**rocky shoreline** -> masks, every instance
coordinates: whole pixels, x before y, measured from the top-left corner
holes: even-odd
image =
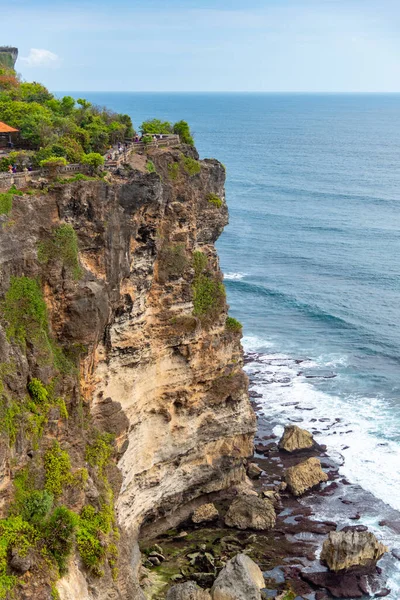
[[[337,573],[327,569],[320,561],[321,548],[330,533],[340,530],[349,532],[350,537],[368,535],[364,521],[368,521],[371,499],[369,494],[340,475],[340,463],[327,454],[326,447],[313,443],[308,448],[291,453],[279,448],[279,440],[274,432],[275,424],[263,417],[261,405],[250,374],[250,398],[258,419],[258,429],[255,441],[255,452],[248,464],[248,473],[252,480],[258,498],[265,497],[275,503],[276,522],[271,530],[257,532],[252,528],[239,528],[229,521],[229,508],[233,498],[242,497],[243,488],[233,488],[229,497],[208,497],[219,511],[207,522],[194,523],[190,516],[174,529],[161,534],[155,539],[142,539],[141,549],[146,557],[142,584],[149,598],[164,599],[168,586],[193,579],[201,588],[211,588],[218,573],[225,564],[239,553],[246,553],[259,565],[265,577],[266,589],[261,592],[263,598],[283,598],[290,600],[327,600],[331,598],[348,598],[389,597],[391,593],[387,581],[387,565],[396,561],[396,550],[386,554],[378,567],[374,562]],[[321,463],[325,482],[297,498],[282,484],[289,469],[310,459]],[[335,518],[320,518],[326,506]],[[159,563],[154,552],[155,543],[160,552]],[[245,358],[254,361],[255,356]]]

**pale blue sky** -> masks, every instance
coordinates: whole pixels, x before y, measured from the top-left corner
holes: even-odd
[[[0,0],[1,29],[0,43],[19,46],[21,55],[16,67],[25,79],[42,81],[53,90],[150,91],[316,91],[341,92],[360,91],[400,91],[400,4],[398,0],[112,0],[83,0],[79,2],[72,0]]]

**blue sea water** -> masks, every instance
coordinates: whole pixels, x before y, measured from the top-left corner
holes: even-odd
[[[190,122],[201,157],[216,157],[227,166],[227,197],[231,221],[217,244],[232,314],[244,324],[244,346],[272,358],[272,384],[262,392],[266,415],[287,417],[284,401],[294,401],[314,411],[303,415],[303,424],[310,425],[311,417],[341,417],[341,424],[320,436],[329,449],[344,456],[343,473],[395,509],[400,509],[400,95],[211,94],[132,94],[85,93],[91,101],[131,115],[136,126],[149,117]],[[332,378],[308,378],[307,374],[333,374]],[[292,359],[308,359],[299,365]]]

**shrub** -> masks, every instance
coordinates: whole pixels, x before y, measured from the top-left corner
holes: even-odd
[[[183,163],[185,172],[192,176],[196,175],[196,174],[200,173],[201,169],[201,165],[200,165],[199,161],[196,160],[190,157],[184,157]]]
[[[208,260],[206,255],[198,250],[193,253],[193,266],[195,274],[193,284],[193,315],[199,318],[204,324],[212,322],[220,313],[225,304],[225,298],[226,296],[224,284],[213,274],[208,270]]]
[[[111,434],[105,433],[98,433],[93,443],[88,445],[86,449],[86,461],[93,467],[98,467],[100,474],[103,474],[104,469],[107,465],[114,451],[112,443],[115,437]]]
[[[71,269],[75,279],[79,279],[82,273],[79,263],[78,241],[76,233],[73,227],[68,224],[63,224],[54,229],[51,238],[40,243],[38,250],[38,258],[41,263],[46,263],[52,260],[60,260],[64,267]]]
[[[84,506],[80,514],[79,521],[79,526],[77,534],[77,545],[83,564],[96,575],[101,576],[102,574],[101,566],[106,556],[106,549],[101,541],[101,537],[110,533],[114,522],[114,514],[112,504],[108,505],[104,504],[99,511],[91,505]]]
[[[31,397],[33,401],[37,404],[43,405],[47,403],[49,398],[49,394],[46,388],[40,380],[34,377],[28,384],[28,390]]]
[[[194,146],[194,141],[192,136],[190,130],[188,123],[182,120],[174,124],[173,128],[173,132],[174,134],[178,134],[182,143],[188,144],[192,146]]]
[[[52,508],[54,499],[53,495],[45,490],[36,490],[26,495],[26,496],[21,503],[21,514],[24,519],[25,520],[32,523],[40,523],[48,514]]]
[[[194,296],[193,303],[194,307],[193,314],[201,319],[208,321],[214,320],[215,317],[220,313],[225,301],[225,289],[222,283],[209,274],[202,274],[195,279],[194,286]]]
[[[7,399],[3,399],[3,400],[0,412],[0,431],[6,434],[8,438],[9,446],[11,447],[15,444],[18,431],[18,425],[22,410],[20,405],[14,401],[8,402]]]
[[[81,162],[84,165],[88,166],[91,173],[94,173],[98,171],[100,167],[104,165],[104,158],[101,154],[93,152],[86,154],[82,157]]]
[[[18,516],[0,520],[0,599],[8,598],[8,592],[12,590],[17,582],[17,577],[8,574],[8,557],[11,549],[16,550],[20,556],[26,556],[29,550],[36,544],[38,537],[37,532],[33,526],[23,520],[21,516]]]
[[[54,441],[53,446],[45,453],[44,458],[45,480],[45,490],[52,494],[56,497],[61,495],[65,486],[71,483],[71,465],[70,458],[67,451],[62,450],[58,442]]]
[[[203,252],[199,251],[195,251],[193,254],[193,265],[195,273],[195,277],[197,277],[203,273],[207,267],[208,265],[208,261],[207,257]]]
[[[146,168],[149,173],[153,173],[156,172],[155,166],[153,162],[149,160],[148,162],[147,160]]]
[[[65,573],[67,569],[67,562],[73,548],[74,534],[79,520],[76,514],[69,510],[64,506],[60,506],[55,509],[48,522],[45,529],[45,539],[47,548],[57,564],[61,575]]]
[[[51,156],[48,158],[40,161],[40,166],[49,170],[49,172],[53,175],[58,172],[58,170],[62,167],[67,165],[68,164],[66,159],[62,156]]]
[[[176,180],[178,176],[179,172],[179,164],[178,162],[174,162],[169,164],[168,165],[168,173],[171,180]]]
[[[77,532],[76,538],[77,546],[79,552],[83,563],[86,568],[91,570],[96,576],[102,576],[103,572],[100,567],[105,557],[105,548],[95,533],[83,524],[82,523]]]
[[[211,193],[207,195],[207,201],[211,204],[217,207],[217,208],[221,208],[223,204],[223,201],[215,194]]]
[[[241,332],[242,330],[242,325],[239,321],[232,317],[228,316],[226,319],[226,329],[233,332]]]

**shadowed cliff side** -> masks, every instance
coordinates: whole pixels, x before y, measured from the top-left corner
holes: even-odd
[[[136,543],[141,525],[157,521],[197,497],[227,488],[245,478],[243,458],[251,454],[256,421],[247,397],[247,379],[243,371],[239,329],[228,326],[225,293],[214,244],[229,219],[224,196],[225,171],[216,160],[199,161],[195,149],[183,146],[183,151],[176,149],[152,149],[147,157],[136,155],[120,175],[104,180],[54,184],[44,195],[37,191],[13,198],[12,209],[3,216],[0,246],[2,317],[0,336],[0,362],[2,366],[2,409],[8,420],[2,432],[0,499],[3,517],[23,511],[29,497],[27,478],[40,495],[47,491],[53,498],[44,519],[50,521],[61,506],[76,515],[74,552],[62,570],[53,547],[56,534],[28,520],[35,531],[27,552],[32,558],[28,570],[18,574],[9,562],[3,571],[18,598],[36,597],[38,586],[43,600],[54,597],[58,574],[66,573],[57,584],[61,599],[141,598],[136,572],[139,562]],[[62,451],[69,457],[70,465],[64,465],[58,487],[50,484],[50,464],[59,474]],[[41,403],[33,388],[41,383]],[[45,550],[47,562],[36,559]],[[12,541],[6,551],[14,553]]]

